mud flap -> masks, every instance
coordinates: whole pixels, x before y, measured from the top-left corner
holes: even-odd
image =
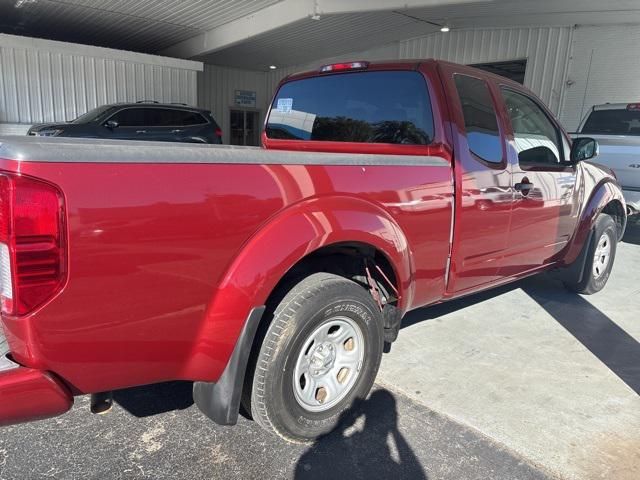
[[[208,417],[219,425],[235,425],[237,422],[245,374],[255,335],[259,324],[265,310],[265,306],[253,308],[244,325],[227,365],[218,382],[195,382],[193,388],[193,395],[194,401],[200,410]]]
[[[386,304],[382,310],[384,325],[384,353],[389,353],[391,344],[397,339],[401,325],[401,318],[400,310],[392,304]]]

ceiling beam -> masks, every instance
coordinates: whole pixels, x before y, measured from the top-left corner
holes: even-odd
[[[493,2],[494,0],[335,0],[283,0],[254,13],[217,27],[158,52],[159,55],[181,58],[193,58],[208,54],[243,42],[260,35],[308,18],[320,18],[326,15],[331,15],[362,12],[405,9],[464,3]]]

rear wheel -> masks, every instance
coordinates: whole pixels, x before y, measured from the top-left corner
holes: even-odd
[[[617,246],[617,228],[614,220],[610,215],[604,214],[600,214],[596,220],[593,233],[593,237],[586,254],[586,259],[582,279],[578,282],[565,282],[566,287],[580,294],[593,294],[603,289],[607,282],[614,262]]]
[[[258,354],[252,385],[250,407],[253,419],[266,429],[290,441],[308,441],[332,430],[338,422],[341,414],[356,398],[364,398],[371,388],[379,367],[383,348],[383,328],[381,314],[367,291],[354,282],[332,274],[318,273],[307,277],[290,290],[277,307]]]

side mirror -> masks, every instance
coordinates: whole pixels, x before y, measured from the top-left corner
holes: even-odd
[[[571,163],[575,164],[581,161],[595,158],[599,153],[599,147],[598,143],[595,139],[587,137],[573,139],[570,156]]]
[[[113,130],[119,126],[119,124],[117,121],[113,120],[109,120],[103,125],[106,127]]]

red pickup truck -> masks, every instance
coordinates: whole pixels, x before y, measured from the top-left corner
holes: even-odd
[[[482,290],[546,270],[557,270],[568,287],[580,293],[594,293],[605,286],[626,223],[624,198],[613,174],[586,161],[597,154],[597,142],[585,137],[572,142],[542,102],[518,83],[474,69],[439,61],[428,60],[397,63],[356,62],[332,65],[286,78],[278,88],[266,120],[260,148],[29,137],[0,140],[0,295],[5,348],[0,359],[0,425],[57,415],[69,410],[75,395],[103,393],[132,386],[179,379],[194,381],[194,401],[207,416],[221,424],[235,424],[241,403],[260,425],[290,440],[308,440],[332,429],[343,410],[371,389],[383,352],[396,338],[404,312]]]

